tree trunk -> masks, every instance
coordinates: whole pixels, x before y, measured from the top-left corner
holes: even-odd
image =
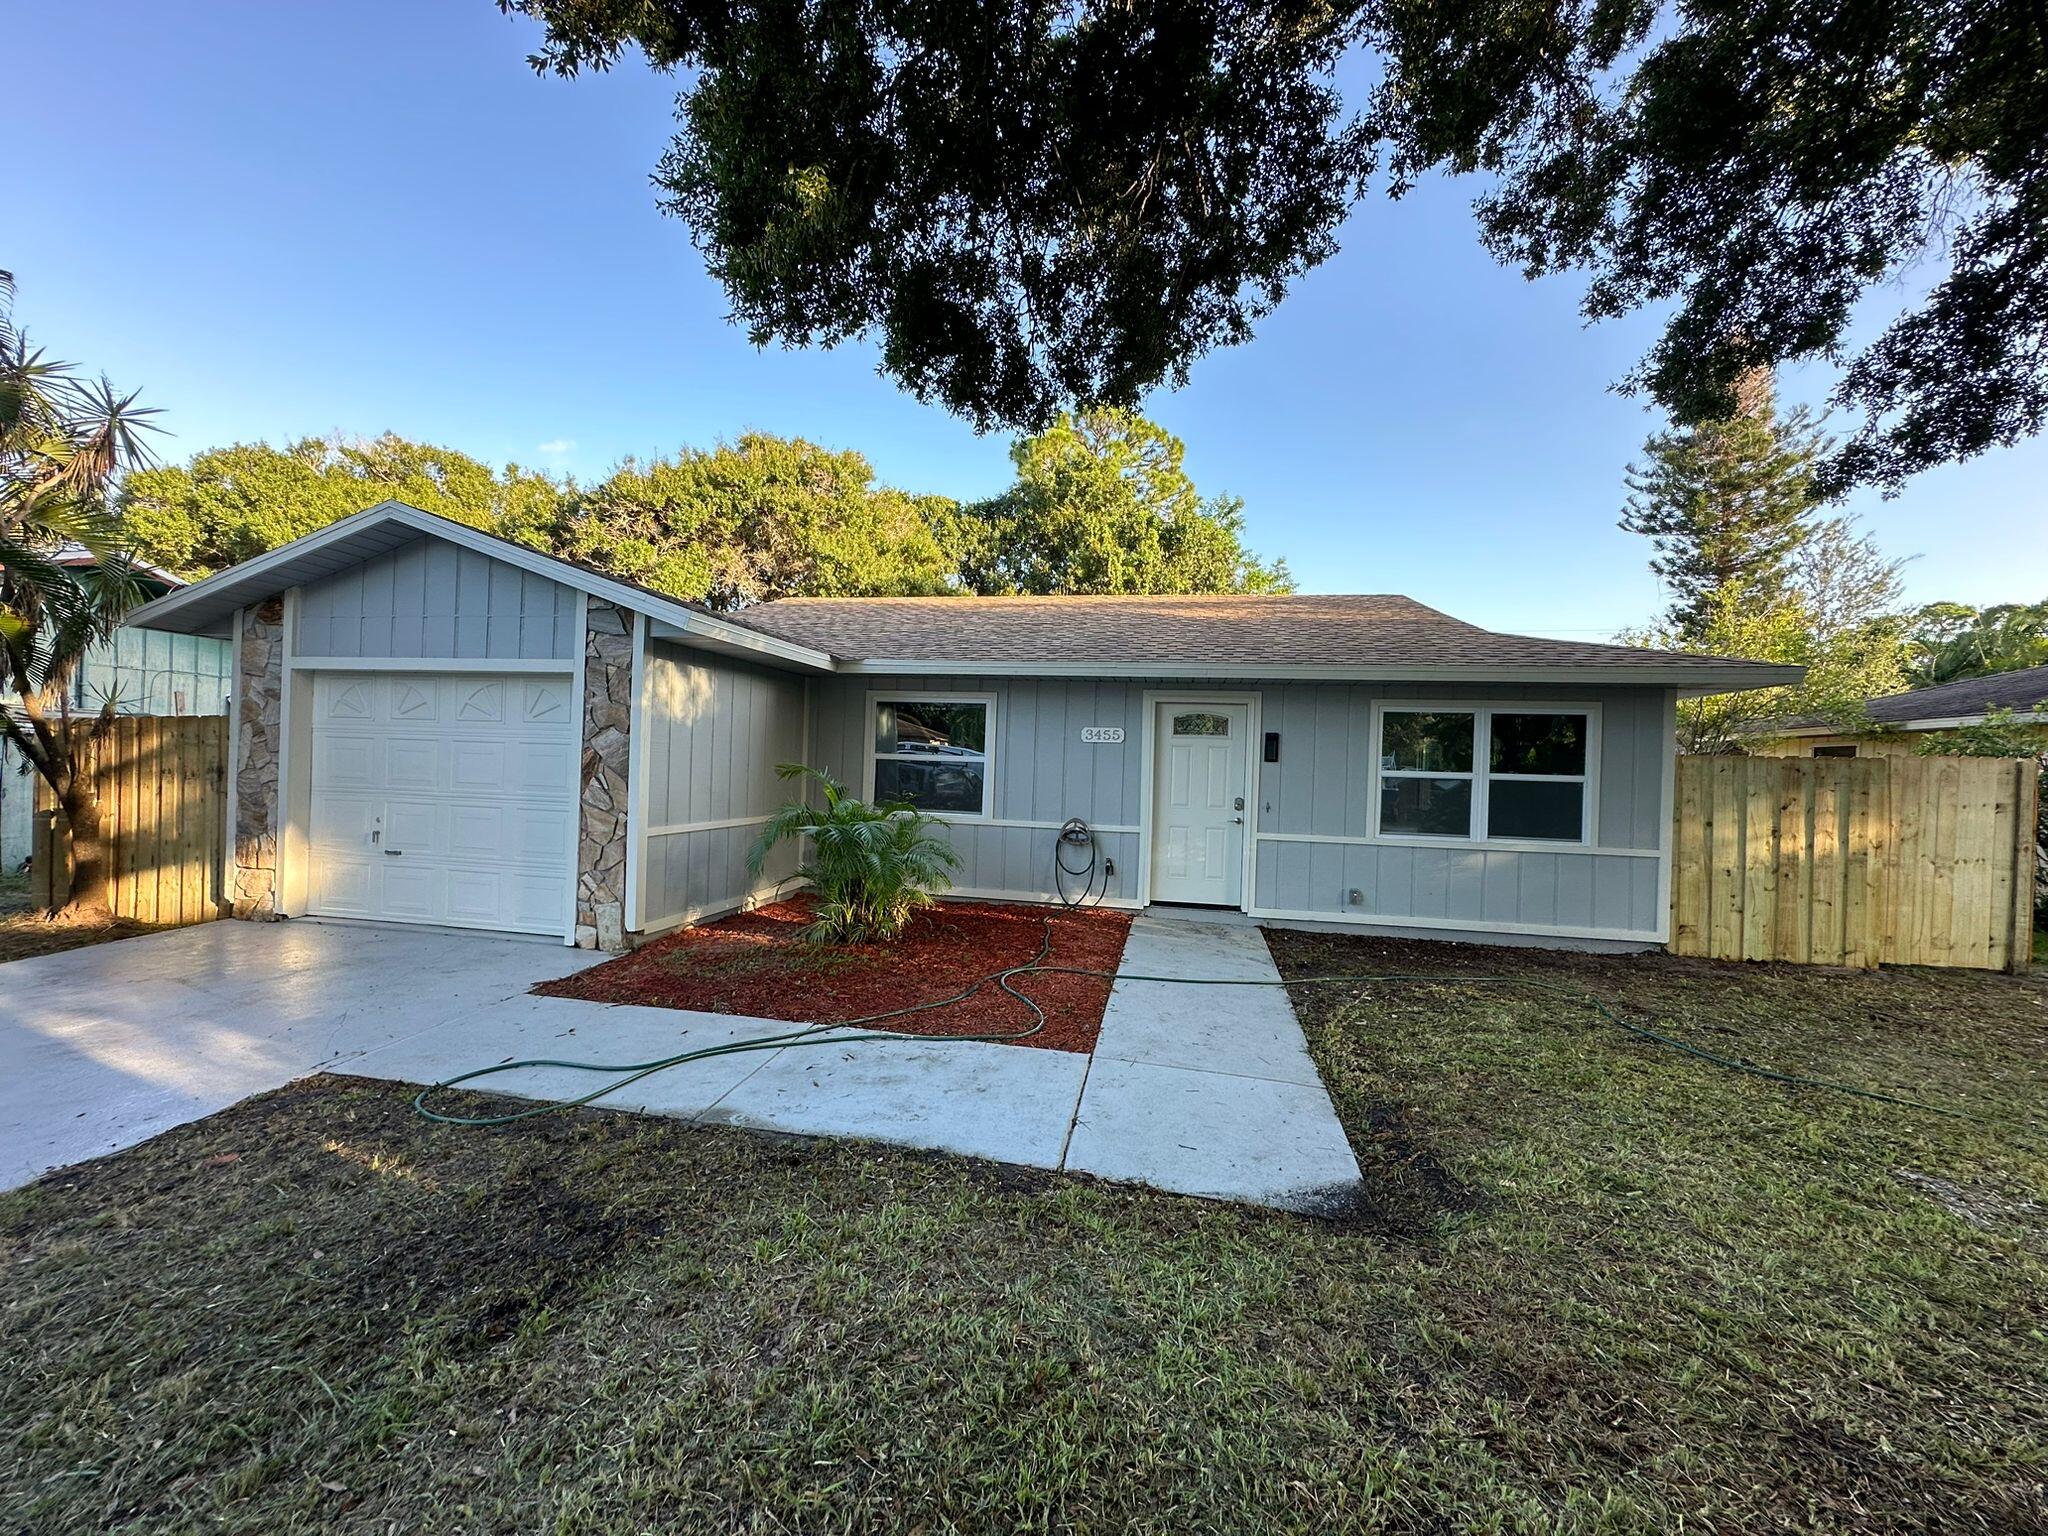
[[[72,864],[69,897],[64,910],[79,913],[110,914],[108,862],[102,809],[90,774],[76,775],[61,804],[71,832]]]

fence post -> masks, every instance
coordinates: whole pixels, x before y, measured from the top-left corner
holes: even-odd
[[[2036,848],[2039,832],[2039,802],[2041,767],[2038,759],[2019,759],[2012,764],[2016,775],[2016,810],[2013,849],[2012,907],[2006,971],[2020,975],[2030,969],[2033,949]]]

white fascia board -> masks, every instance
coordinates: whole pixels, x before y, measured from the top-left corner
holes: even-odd
[[[1913,720],[1865,731],[1860,734],[1881,734],[1885,730],[1904,732],[1922,732],[1946,730],[1981,725],[1988,720],[1986,713],[1949,717],[1933,717]],[[2011,711],[2012,722],[2022,724],[2048,723],[2048,711]],[[1838,734],[1858,734],[1853,732],[1838,732]]]
[[[680,643],[719,654],[753,657],[819,673],[843,670],[844,665],[825,653],[801,646],[713,617],[684,609],[680,620],[659,611],[653,603],[643,601],[640,608],[653,619],[651,639]]]
[[[1756,733],[1761,739],[1785,739],[1829,736],[1876,737],[1956,729],[1984,724],[1988,718],[1985,713],[1948,717],[1930,717],[1894,722],[1875,722],[1858,726],[1827,725],[1798,727],[1775,731],[1760,731]],[[2012,711],[2012,722],[2020,724],[2048,724],[2048,711]]]
[[[880,659],[837,662],[838,672],[867,675],[922,675],[1177,679],[1265,681],[1448,682],[1479,684],[1539,684],[1569,686],[1644,686],[1679,689],[1688,696],[1793,684],[1804,678],[1800,667],[1758,665],[1759,670],[1725,671],[1710,668],[1641,666],[1607,669],[1592,666],[1506,667],[1419,665],[1234,665],[1209,662],[1009,662]]]

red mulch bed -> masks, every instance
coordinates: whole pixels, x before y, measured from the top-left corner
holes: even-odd
[[[799,936],[811,917],[806,899],[800,898],[665,935],[616,960],[535,987],[541,994],[618,1004],[649,1005],[834,1025],[909,1004],[946,998],[993,972],[1032,960],[1049,919],[1052,931],[1051,964],[1114,972],[1131,922],[1128,912],[951,901],[916,915],[900,940],[890,944],[813,945]],[[1032,974],[1013,983],[1046,1010],[1046,1028],[1014,1044],[1083,1053],[1093,1050],[1110,988],[1106,979]],[[876,1027],[921,1035],[949,1036],[1024,1029],[1033,1021],[1029,1009],[991,982],[960,1003],[888,1021]]]

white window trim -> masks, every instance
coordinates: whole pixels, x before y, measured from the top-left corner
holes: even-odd
[[[999,745],[997,695],[992,692],[902,689],[898,690],[872,690],[867,693],[863,720],[864,798],[872,805],[876,794],[876,766],[883,757],[875,748],[876,708],[881,702],[980,704],[985,707],[985,741],[981,756],[983,767],[983,806],[979,813],[948,811],[925,812],[949,822],[984,823],[995,820]],[[931,760],[888,755],[888,760]]]
[[[1463,700],[1415,701],[1401,700],[1374,701],[1370,733],[1371,770],[1368,798],[1368,832],[1372,841],[1407,846],[1543,851],[1595,849],[1598,841],[1599,765],[1601,745],[1601,705],[1594,703],[1541,700]],[[1490,754],[1491,717],[1495,714],[1577,714],[1586,720],[1586,770],[1583,776],[1492,774],[1485,767]],[[1580,835],[1578,840],[1488,837],[1488,782],[1494,779],[1510,782],[1574,782],[1584,784]],[[1456,713],[1474,716],[1474,765],[1469,773],[1382,769],[1384,720],[1388,713]],[[1385,832],[1381,828],[1382,782],[1388,777],[1465,779],[1472,783],[1471,817],[1467,836]]]

